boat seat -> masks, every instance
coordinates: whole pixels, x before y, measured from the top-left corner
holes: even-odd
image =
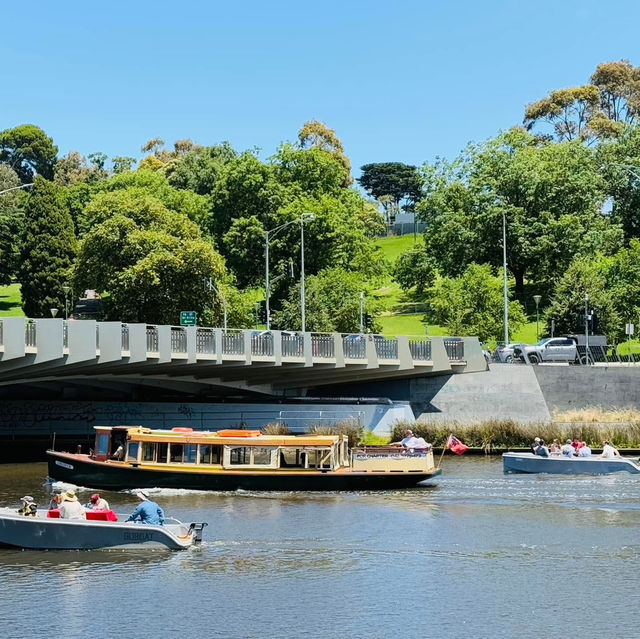
[[[87,510],[86,515],[87,520],[98,521],[118,521],[118,518],[116,514],[113,510],[105,510],[101,511],[97,510]]]

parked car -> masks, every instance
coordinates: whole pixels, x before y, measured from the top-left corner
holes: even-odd
[[[522,345],[514,348],[514,356],[524,361],[528,361],[532,364],[547,362],[565,362],[579,364],[584,364],[587,360],[585,345],[585,336],[577,335],[541,339],[536,345]],[[595,351],[606,351],[606,336],[589,336],[589,352],[588,356],[589,362],[600,359],[594,356]]]
[[[518,342],[513,342],[511,343],[498,345],[493,354],[493,359],[498,362],[505,363],[510,363],[514,361],[518,357],[514,357],[514,350],[521,347],[526,346],[524,343]]]

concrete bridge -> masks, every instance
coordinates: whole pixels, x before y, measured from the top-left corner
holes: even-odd
[[[11,398],[16,387],[61,391],[60,397],[74,396],[72,389],[109,389],[115,392],[150,387],[186,396],[237,395],[288,396],[304,394],[310,388],[338,384],[472,372],[487,370],[484,357],[477,338],[456,338],[329,334],[211,328],[52,319],[3,318],[0,323],[0,396]]]

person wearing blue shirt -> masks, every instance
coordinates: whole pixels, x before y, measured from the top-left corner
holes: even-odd
[[[535,453],[536,455],[544,457],[549,457],[549,450],[544,441],[541,439]]]
[[[164,512],[158,504],[150,500],[149,499],[149,493],[143,490],[136,493],[136,495],[141,502],[133,513],[129,517],[126,521],[133,521],[140,520],[140,523],[154,525],[164,525]]]

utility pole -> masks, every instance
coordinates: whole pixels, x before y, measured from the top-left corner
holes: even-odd
[[[503,210],[502,216],[503,218],[503,264],[504,286],[504,335],[505,347],[509,342],[509,321],[508,298],[508,284],[507,269],[506,246],[506,216]]]
[[[588,307],[589,295],[587,292],[585,295],[585,365],[589,365],[589,320]]]
[[[363,334],[364,330],[364,292],[360,292],[360,334]]]

